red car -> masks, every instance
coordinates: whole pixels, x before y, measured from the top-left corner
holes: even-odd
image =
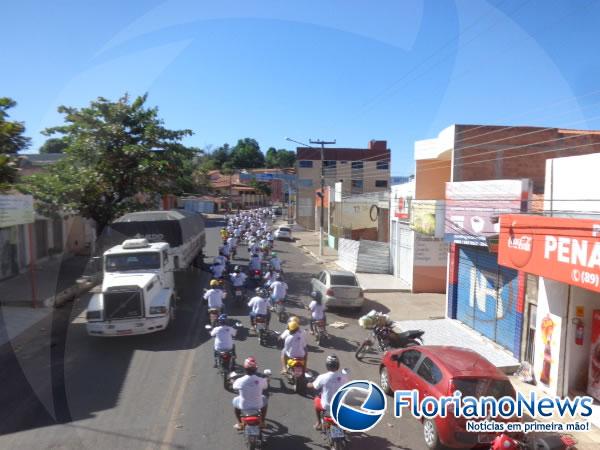
[[[496,398],[507,396],[515,398],[516,393],[508,377],[486,359],[477,353],[465,348],[446,346],[418,346],[389,351],[384,354],[380,367],[380,385],[389,396],[396,390],[418,390],[420,397],[431,396],[438,398],[451,395],[457,390],[461,391],[463,396],[492,396]],[[485,445],[488,449],[497,433],[478,433],[466,431],[466,418],[456,418],[449,412],[446,418],[421,419],[424,427],[424,439],[428,448],[437,450],[445,446],[453,448],[471,448]],[[500,421],[503,419],[499,417],[493,420]]]

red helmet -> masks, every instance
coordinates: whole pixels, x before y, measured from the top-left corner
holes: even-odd
[[[244,366],[243,364],[244,369],[252,369],[256,370],[257,368],[257,363],[255,358],[253,357],[248,357],[244,362]]]

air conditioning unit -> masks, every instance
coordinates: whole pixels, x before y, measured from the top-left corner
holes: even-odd
[[[140,239],[129,239],[124,241],[122,245],[123,250],[124,249],[134,249],[145,248],[150,247],[150,244],[147,239],[143,238]]]

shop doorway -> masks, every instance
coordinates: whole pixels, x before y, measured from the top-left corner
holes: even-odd
[[[528,325],[526,331],[526,336],[525,355],[524,360],[528,362],[533,366],[534,361],[535,349],[535,336],[536,328],[537,306],[536,304],[531,304],[530,302],[528,309]]]

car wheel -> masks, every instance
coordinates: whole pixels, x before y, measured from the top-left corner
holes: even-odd
[[[434,420],[426,419],[423,424],[423,431],[425,443],[427,447],[431,450],[441,450],[442,447]]]
[[[389,373],[387,367],[383,366],[380,371],[380,385],[383,390],[387,395],[391,396],[393,393],[390,382],[389,377]]]

